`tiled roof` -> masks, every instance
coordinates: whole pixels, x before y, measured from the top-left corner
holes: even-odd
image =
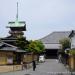
[[[59,44],[59,40],[63,39],[64,38],[68,38],[71,32],[72,31],[61,31],[57,32],[54,32],[48,35],[41,39],[40,39],[43,43],[47,44],[45,43],[50,44]]]
[[[7,51],[20,52],[28,52],[26,51],[25,51],[21,49],[20,49],[17,47],[3,42],[0,42],[0,51]]]

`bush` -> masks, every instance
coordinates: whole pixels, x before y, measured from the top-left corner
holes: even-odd
[[[75,49],[71,49],[69,52],[70,55],[75,55]]]

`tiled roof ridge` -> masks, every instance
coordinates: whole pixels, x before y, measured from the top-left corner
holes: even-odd
[[[54,33],[61,33],[72,32],[70,31],[55,31],[51,33],[50,33],[42,38],[40,40],[45,38],[53,34]]]

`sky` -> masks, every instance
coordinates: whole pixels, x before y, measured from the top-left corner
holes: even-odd
[[[11,21],[15,21],[16,17],[16,12],[17,14],[16,10],[17,8],[16,5],[18,1],[19,4],[19,20],[26,21],[26,27],[27,31],[23,32],[25,33],[24,36],[26,36],[27,39],[31,40],[31,39],[33,40],[42,38],[51,33],[55,31],[68,31],[75,30],[75,0],[0,0],[0,37],[4,37],[9,36],[9,29],[5,27],[8,26],[8,22]]]

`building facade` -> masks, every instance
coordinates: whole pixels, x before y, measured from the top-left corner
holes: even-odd
[[[57,57],[58,50],[59,52],[61,49],[61,45],[59,41],[65,38],[69,38],[69,36],[71,33],[71,31],[56,31],[58,32],[54,32],[48,35],[41,39],[40,39],[43,43],[45,47],[46,52],[46,56],[49,58],[53,58],[52,57],[54,58]]]

